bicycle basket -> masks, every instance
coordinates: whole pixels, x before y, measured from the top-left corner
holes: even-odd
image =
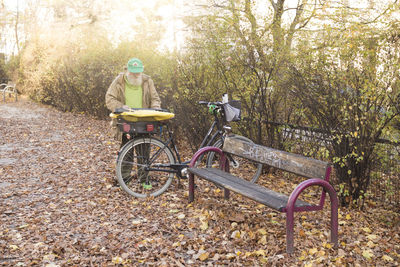
[[[225,119],[227,122],[234,121],[240,121],[241,117],[241,102],[237,100],[232,100],[223,105],[225,117]]]

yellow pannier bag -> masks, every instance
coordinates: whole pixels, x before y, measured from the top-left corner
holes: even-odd
[[[144,110],[139,109],[139,110],[126,111],[119,113],[111,113],[110,116],[111,118],[122,119],[128,122],[150,121],[165,121],[174,118],[175,114],[173,113],[155,110],[147,109],[142,109]]]

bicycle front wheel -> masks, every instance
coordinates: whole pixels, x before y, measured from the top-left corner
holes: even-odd
[[[133,139],[126,144],[125,144],[120,151],[117,161],[116,174],[118,181],[123,190],[133,196],[140,198],[145,198],[151,196],[158,196],[168,189],[175,174],[170,165],[175,163],[175,159],[171,150],[168,146],[158,139],[151,137]]]
[[[229,158],[230,164],[230,173],[236,176],[239,176],[251,182],[256,183],[258,179],[262,172],[262,164],[254,162],[244,158],[238,157],[230,154]],[[207,156],[206,164],[208,168],[212,167],[217,168],[219,167],[219,156],[213,152],[210,152]],[[222,149],[223,143],[222,137],[216,141],[212,146]],[[235,135],[234,138],[248,142],[253,143],[251,140],[243,136]]]

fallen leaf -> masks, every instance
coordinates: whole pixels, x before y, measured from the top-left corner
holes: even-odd
[[[385,255],[383,257],[382,255],[382,260],[388,261],[389,262],[393,262],[394,261],[393,258],[389,257],[391,256]]]
[[[136,220],[132,220],[132,224],[134,225],[138,225],[142,223],[142,221],[138,219],[134,219]]]
[[[208,229],[208,222],[206,221],[201,221],[200,229],[204,231]]]
[[[20,226],[19,225],[18,229],[22,229],[28,227],[29,225],[30,224],[25,224]]]
[[[370,229],[367,227],[361,229],[363,230],[363,231],[367,233],[371,233],[372,232],[371,229]]]
[[[255,251],[254,254],[258,256],[265,256],[266,254],[265,255],[265,250],[260,249],[260,250]]]
[[[236,254],[230,253],[229,253],[225,255],[226,259],[232,259],[236,257]]]
[[[267,243],[266,235],[263,235],[258,241],[259,244],[266,245]]]
[[[16,245],[11,245],[9,246],[11,250],[17,250],[19,247]]]
[[[371,248],[375,247],[376,246],[375,243],[371,242],[373,241],[368,241],[367,246]]]
[[[117,264],[122,264],[123,260],[121,257],[117,256],[116,256],[112,258],[112,263]]]
[[[309,249],[308,253],[311,255],[313,255],[318,252],[318,249],[316,248],[311,248],[313,249]]]
[[[208,259],[209,255],[209,252],[204,252],[206,253],[202,253],[199,257],[199,259],[202,261],[206,261],[204,260]]]
[[[267,231],[263,228],[258,230],[257,231],[257,232],[263,235],[266,235],[267,233]]]
[[[365,258],[369,260],[373,257],[374,257],[374,255],[372,251],[370,250],[364,250],[362,254],[364,258]]]
[[[231,238],[238,239],[241,237],[241,234],[239,230],[236,230],[232,232],[231,237]]]

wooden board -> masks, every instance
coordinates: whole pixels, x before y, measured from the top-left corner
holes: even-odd
[[[309,178],[316,178],[325,179],[326,171],[330,164],[326,162],[283,151],[251,143],[229,136],[226,137],[224,142],[223,151],[261,163]]]

